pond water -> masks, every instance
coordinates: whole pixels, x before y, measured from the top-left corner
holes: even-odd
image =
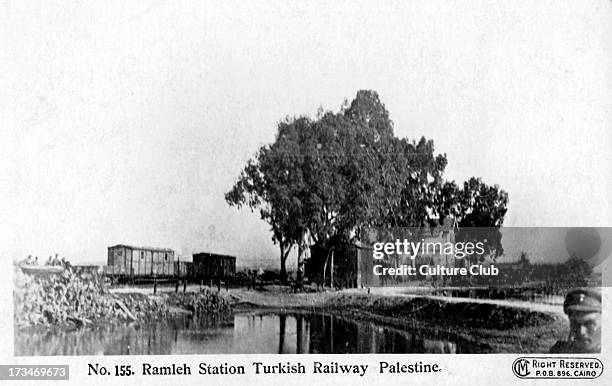
[[[153,355],[178,354],[279,353],[283,354],[308,353],[471,353],[488,351],[484,346],[453,340],[444,335],[436,336],[420,334],[416,331],[406,331],[382,325],[369,321],[359,321],[344,317],[321,313],[297,313],[255,311],[246,313],[237,313],[223,320],[198,321],[187,317],[145,325],[133,325],[109,326],[71,331],[59,330],[15,331],[15,356],[44,355]]]

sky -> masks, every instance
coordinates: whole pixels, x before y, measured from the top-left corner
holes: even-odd
[[[351,100],[359,89],[375,89],[391,114],[397,137],[433,139],[437,152],[448,154],[447,178],[461,183],[473,175],[507,190],[510,200],[505,226],[612,226],[612,1],[557,1],[520,2],[384,1],[380,2],[188,1],[1,2],[0,7],[0,32],[3,49],[0,67],[0,129],[2,133],[0,173],[2,258],[11,260],[58,253],[78,263],[105,263],[107,247],[118,243],[172,248],[185,257],[198,250],[237,255],[240,262],[276,263],[279,255],[268,228],[257,213],[228,207],[223,198],[257,148],[274,140],[277,122],[289,115],[315,115],[318,108],[337,111],[345,99]]]

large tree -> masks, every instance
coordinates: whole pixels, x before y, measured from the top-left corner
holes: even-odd
[[[299,118],[281,122],[278,126],[278,134],[276,140],[273,144],[261,147],[254,159],[249,160],[233,187],[225,196],[226,201],[231,205],[239,208],[245,205],[253,211],[258,210],[262,219],[270,225],[272,233],[272,240],[280,247],[280,256],[281,278],[284,282],[287,276],[286,261],[291,250],[301,239],[305,231],[305,224],[303,220],[301,199],[302,193],[305,188],[302,173],[301,159],[296,136],[312,123],[308,118]]]
[[[278,124],[278,132],[274,143],[260,148],[254,159],[249,161],[231,191],[226,194],[227,203],[238,207],[245,205],[254,210],[259,210],[261,217],[270,224],[274,240],[280,246],[281,276],[286,277],[285,262],[290,249],[298,246],[298,279],[302,279],[303,253],[313,243],[323,250],[332,248],[331,243],[345,242],[354,237],[359,238],[359,230],[367,226],[390,227],[416,227],[441,223],[450,216],[466,226],[498,227],[502,225],[507,203],[507,194],[496,186],[491,187],[474,178],[465,183],[462,190],[453,182],[445,182],[442,175],[447,164],[446,155],[435,154],[433,141],[425,138],[415,141],[395,137],[393,125],[388,112],[375,91],[359,91],[351,104],[346,103],[339,112],[320,112],[315,120],[304,117],[288,119]]]

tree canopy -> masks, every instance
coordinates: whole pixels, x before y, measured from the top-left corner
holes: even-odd
[[[294,246],[303,249],[306,235],[317,245],[325,247],[330,240],[348,240],[358,237],[362,227],[416,227],[440,224],[450,217],[456,220],[460,226],[501,227],[508,202],[508,195],[496,185],[488,186],[478,178],[472,178],[461,188],[453,181],[445,181],[443,174],[448,161],[445,154],[435,154],[433,140],[422,137],[417,141],[396,137],[388,112],[375,91],[361,90],[350,104],[345,103],[339,112],[320,112],[315,119],[305,117],[287,118],[279,123],[275,142],[261,147],[253,159],[249,160],[232,188],[224,197],[230,205],[258,210],[262,219],[271,226],[273,241],[279,245],[281,257],[281,277],[286,275],[285,262],[289,252]]]

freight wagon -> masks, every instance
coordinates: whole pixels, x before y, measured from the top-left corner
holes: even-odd
[[[193,255],[193,278],[196,280],[224,280],[224,281],[233,279],[236,273],[236,257],[211,253],[202,252]]]
[[[140,247],[120,244],[108,248],[108,256],[105,274],[114,282],[134,282],[176,280],[185,280],[198,283],[211,280],[230,280],[236,275],[236,257],[209,253],[197,253],[193,255],[193,262],[175,260],[174,250],[164,248]]]
[[[163,248],[141,247],[120,244],[114,246],[108,247],[108,254],[106,274],[114,280],[123,281],[131,281],[148,279],[171,278],[175,276],[174,250]]]

